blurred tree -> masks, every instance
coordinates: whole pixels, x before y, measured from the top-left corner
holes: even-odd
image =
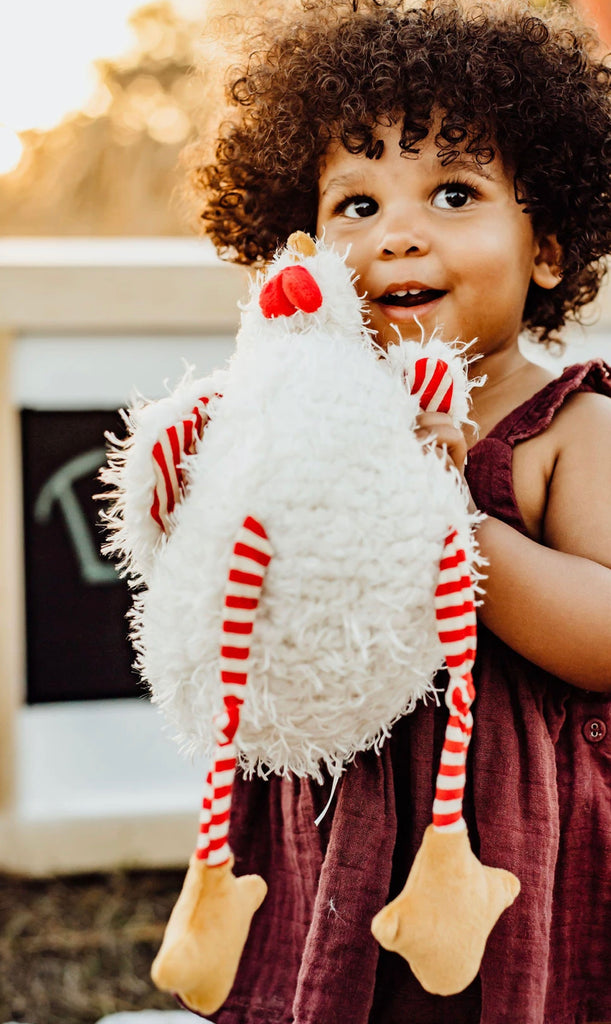
[[[116,60],[97,62],[99,81],[96,92],[82,111],[70,116],[49,132],[30,131],[23,134],[24,153],[17,169],[0,178],[0,229],[3,235],[153,235],[183,234],[188,230],[177,199],[182,176],[177,161],[182,147],[194,130],[205,105],[202,83],[192,71],[203,23],[179,16],[168,2],[158,2],[138,9],[130,19],[136,39],[134,50]]]

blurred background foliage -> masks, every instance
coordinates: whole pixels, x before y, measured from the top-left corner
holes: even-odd
[[[132,48],[119,58],[96,61],[98,85],[84,107],[47,131],[29,130],[19,134],[23,152],[15,169],[0,175],[0,235],[153,236],[191,234],[192,228],[181,194],[183,174],[178,157],[186,142],[195,137],[209,105],[217,101],[194,69],[204,31],[204,16],[211,8],[256,11],[261,4],[269,6],[269,0],[202,0],[201,17],[186,17],[165,0],[137,8],[130,19],[135,42]],[[579,0],[593,17],[610,18],[611,0]]]
[[[174,235],[187,233],[179,196],[181,177],[177,156],[188,138],[195,134],[199,114],[205,102],[200,81],[193,69],[203,23],[179,15],[169,3],[160,1],[140,8],[129,18],[135,38],[134,49],[117,59],[97,61],[98,85],[83,110],[69,115],[49,131],[30,130],[20,134],[23,152],[17,168],[0,177],[0,222],[2,235]]]

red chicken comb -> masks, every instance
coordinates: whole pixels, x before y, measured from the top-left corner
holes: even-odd
[[[301,265],[296,265],[285,268],[268,280],[262,289],[259,298],[259,304],[264,316],[269,319],[281,316],[290,316],[299,310],[308,313],[312,313],[318,310],[322,303],[322,294],[318,285],[309,271]]]

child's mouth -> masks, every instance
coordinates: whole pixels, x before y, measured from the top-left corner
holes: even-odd
[[[403,308],[407,308],[423,306],[440,298],[446,293],[444,291],[427,288],[407,288],[387,292],[377,299],[378,304],[386,306],[393,306]]]

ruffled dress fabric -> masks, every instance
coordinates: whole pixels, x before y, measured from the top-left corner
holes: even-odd
[[[472,847],[484,864],[511,869],[521,880],[522,890],[514,905],[502,915],[489,938],[479,976],[467,990],[450,998],[426,994],[401,956],[381,950],[370,933],[371,918],[402,888],[430,817],[447,712],[430,701],[399,722],[381,752],[361,754],[342,777],[330,807],[318,828],[314,820],[327,803],[332,785],[291,778],[236,780],[230,839],[236,858],[236,875],[257,872],[267,880],[270,892],[254,919],[235,984],[226,1005],[212,1018],[218,1024],[513,1024],[579,1024],[611,1020],[611,699],[573,687],[537,668],[480,625],[475,676],[477,692],[465,811]],[[610,370],[599,360],[571,367],[506,418],[470,450],[466,476],[478,507],[526,534],[511,484],[513,447],[545,430],[573,393],[591,391],[611,396]]]

